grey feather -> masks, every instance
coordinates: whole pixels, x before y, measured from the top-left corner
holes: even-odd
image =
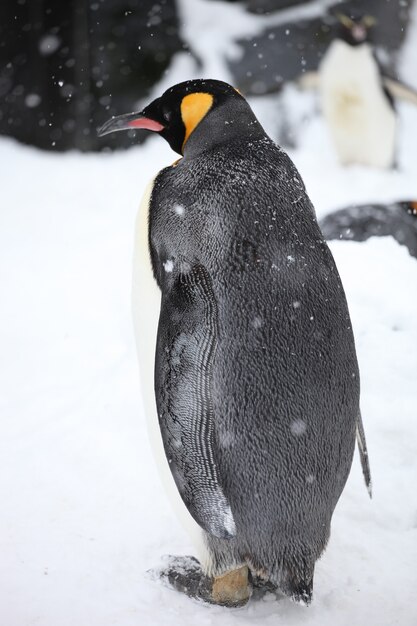
[[[201,265],[190,267],[184,273],[171,261],[170,271],[166,272],[156,356],[156,396],[162,436],[168,461],[179,491],[191,514],[201,527],[214,536],[226,539],[235,535],[235,525],[231,510],[220,483],[213,441],[214,436],[213,411],[211,397],[211,371],[217,340],[217,321],[216,304],[207,273]]]

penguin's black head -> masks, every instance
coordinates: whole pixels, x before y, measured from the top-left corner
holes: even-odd
[[[198,152],[230,139],[240,133],[246,133],[253,137],[263,131],[243,96],[229,84],[215,80],[196,79],[177,84],[166,91],[163,95],[152,102],[140,112],[127,114],[112,118],[98,130],[99,137],[114,131],[132,129],[145,129],[159,133],[170,145],[173,150],[180,154]]]
[[[376,18],[370,15],[363,15],[352,10],[349,14],[345,14],[337,13],[336,16],[339,22],[339,37],[352,46],[356,46],[362,44],[368,40],[370,30],[376,23]]]

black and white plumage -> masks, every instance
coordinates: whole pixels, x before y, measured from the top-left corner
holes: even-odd
[[[375,21],[370,17],[339,15],[340,25],[339,37],[335,38],[326,52],[319,67],[319,85],[322,108],[339,160],[344,164],[359,164],[385,168],[393,166],[395,159],[396,115],[393,104],[384,87],[380,68],[371,45],[368,41],[368,31]]]
[[[168,259],[161,267],[157,259],[155,266],[174,276],[160,276],[160,286],[171,283],[168,289],[163,289],[156,354],[155,375],[155,389],[160,423],[166,454],[178,488],[184,501],[193,517],[203,529],[214,536],[226,539],[233,537],[236,531],[230,505],[224,493],[219,472],[219,461],[216,453],[214,407],[211,387],[218,335],[218,319],[217,304],[209,272],[203,264],[190,262],[191,256],[173,253],[172,260]],[[172,262],[172,268],[166,266]]]
[[[336,266],[318,226],[314,210],[301,179],[291,160],[265,133],[244,98],[225,82],[198,80],[176,85],[136,117],[142,126],[157,129],[185,157],[158,174],[146,194],[138,222],[138,252],[136,257],[135,320],[148,415],[153,415],[151,392],[151,363],[155,349],[155,399],[167,463],[162,461],[154,419],[153,432],[164,473],[169,466],[183,504],[203,533],[204,570],[211,578],[248,564],[254,574],[298,600],[311,601],[314,567],[329,538],[331,517],[350,470],[357,431],[361,434],[361,455],[367,469],[367,459],[359,408],[359,374],[348,308]],[[131,124],[134,114],[110,121],[105,132]],[[144,248],[143,228],[148,221],[148,250]]]
[[[369,39],[369,32],[376,20],[368,15],[344,15],[338,14],[339,32],[326,50],[317,72],[306,73],[298,83],[305,88],[316,87],[319,93],[323,115],[339,160],[344,165],[357,164],[381,168],[390,168],[396,164],[396,142],[398,122],[394,104],[396,97],[417,104],[417,93],[412,88],[384,75]]]
[[[395,157],[397,116],[383,86],[377,64],[370,45],[364,42],[361,46],[353,47],[341,40],[335,40],[330,46],[321,64],[319,74],[322,109],[339,159],[342,164],[360,164],[375,167],[388,168],[394,165]]]

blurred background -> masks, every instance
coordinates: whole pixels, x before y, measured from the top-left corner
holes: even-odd
[[[334,10],[348,14],[352,9],[376,17],[377,25],[370,35],[378,59],[387,75],[397,76],[399,54],[407,33],[412,0],[368,0],[341,2],[333,0],[71,0],[64,2],[53,0],[4,0],[0,5],[0,133],[46,150],[62,151],[74,148],[84,151],[122,148],[146,139],[143,135],[114,134],[99,140],[95,129],[112,115],[135,110],[149,98],[158,82],[168,87],[171,75],[182,75],[184,79],[202,75],[230,81],[244,93],[261,99],[267,97],[278,107],[282,98],[283,86],[308,71],[315,70],[334,36],[338,26]],[[281,106],[278,124],[271,130],[282,143],[292,143],[291,115]]]

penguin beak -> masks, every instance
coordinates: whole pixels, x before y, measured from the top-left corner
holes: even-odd
[[[101,127],[97,131],[98,136],[103,136],[112,132],[123,130],[138,129],[142,129],[158,132],[164,129],[164,126],[158,122],[145,116],[143,112],[135,112],[114,117],[109,120]]]
[[[367,35],[367,30],[365,26],[361,24],[354,24],[351,28],[351,32],[354,39],[359,42],[359,41],[363,41],[366,39]]]

